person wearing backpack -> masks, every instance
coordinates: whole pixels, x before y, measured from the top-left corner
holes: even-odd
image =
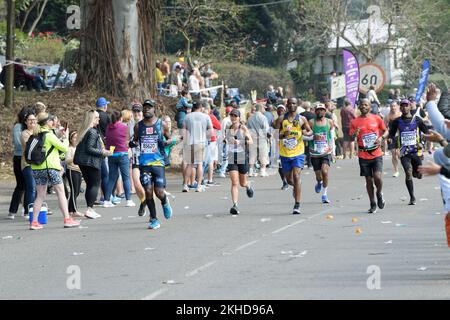
[[[30,230],[36,230],[44,228],[38,221],[38,217],[43,203],[45,199],[48,184],[53,185],[55,191],[58,198],[58,203],[64,219],[64,228],[78,227],[81,222],[73,220],[69,215],[68,205],[64,190],[63,182],[61,173],[62,169],[58,151],[67,152],[69,146],[68,135],[69,131],[66,129],[63,141],[59,140],[50,128],[52,127],[54,119],[44,112],[39,114],[37,118],[38,126],[35,127],[33,134],[28,141],[25,152],[27,162],[31,163],[31,167],[36,184],[37,195],[33,207],[33,219],[30,225]],[[42,149],[38,148],[30,148],[34,145],[43,145]]]

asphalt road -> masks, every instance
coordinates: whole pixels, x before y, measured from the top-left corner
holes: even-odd
[[[230,216],[229,179],[217,179],[222,185],[210,188],[204,193],[181,193],[180,179],[172,175],[168,180],[168,190],[176,197],[171,201],[174,211],[174,217],[167,222],[163,217],[161,207],[157,205],[161,228],[153,231],[147,229],[148,217],[137,217],[136,208],[126,208],[123,204],[111,209],[98,208],[103,218],[82,221],[83,228],[64,229],[54,195],[49,196],[49,203],[55,212],[43,230],[30,231],[24,217],[18,217],[13,221],[0,219],[0,299],[239,299],[450,299],[450,259],[444,231],[444,217],[437,176],[415,181],[417,206],[408,206],[403,174],[398,178],[392,178],[390,158],[385,157],[384,192],[387,206],[373,215],[367,214],[368,204],[363,178],[359,177],[357,159],[339,161],[330,169],[329,205],[320,203],[320,195],[314,194],[314,173],[305,169],[303,176],[302,215],[292,215],[293,200],[291,190],[281,192],[279,176],[275,174],[267,178],[254,177],[255,197],[248,200],[244,189],[240,190],[240,216]],[[3,185],[0,191],[0,212],[6,217],[12,187]],[[84,195],[80,195],[79,204],[84,206]]]

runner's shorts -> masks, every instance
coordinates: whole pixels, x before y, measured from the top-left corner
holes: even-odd
[[[359,158],[360,172],[360,176],[371,177],[373,177],[374,172],[382,172],[383,168],[383,158],[384,157],[380,156],[373,159],[368,160],[366,159]]]
[[[401,163],[406,174],[412,167],[412,173],[413,177],[418,177],[418,167],[422,165],[422,160],[417,154],[413,153],[411,154],[407,154],[401,157]]]
[[[45,169],[41,170],[33,170],[33,176],[35,180],[36,185],[58,185],[63,183],[63,180],[59,170],[51,169]]]
[[[311,157],[311,162],[314,171],[320,171],[322,167],[323,164],[327,164],[329,167],[331,162],[331,156],[329,155],[325,155],[327,156],[319,157]]]
[[[140,180],[143,187],[145,187],[150,184],[153,184],[155,187],[160,188],[164,188],[166,184],[165,173],[165,167],[161,166],[141,166],[140,169]]]
[[[302,169],[304,168],[305,156],[306,155],[302,154],[301,155],[293,157],[286,157],[280,156],[283,173],[284,172],[286,173],[290,171],[295,167]]]
[[[241,174],[245,174],[249,172],[249,167],[248,154],[245,152],[237,153],[229,152],[228,155],[228,161],[227,172],[233,171],[237,171]]]

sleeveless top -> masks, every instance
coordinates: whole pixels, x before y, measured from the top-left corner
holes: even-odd
[[[279,155],[285,157],[295,157],[304,154],[304,143],[302,137],[302,129],[300,125],[300,115],[297,114],[292,123],[288,119],[288,114],[285,114],[282,123],[280,132],[280,136],[290,129],[290,134],[284,138],[280,138],[279,143]]]
[[[308,141],[310,153],[311,157],[320,157],[325,156],[331,154],[332,149],[330,147],[332,141],[330,128],[328,119],[326,119],[326,126],[317,126],[316,119],[314,119],[314,124],[312,129],[313,131],[313,141]]]
[[[228,151],[228,162],[234,164],[243,164],[247,163],[248,147],[247,141],[245,137],[242,132],[240,123],[239,126],[236,130],[229,128],[226,131],[226,144]],[[234,144],[233,141],[238,140],[240,144]]]
[[[164,150],[162,132],[161,124],[161,120],[159,119],[151,126],[147,126],[144,124],[144,120],[142,120],[138,123],[139,145],[140,152],[139,161],[140,166],[164,166]]]
[[[419,146],[420,140],[420,132],[417,123],[416,119],[413,117],[409,123],[405,121],[400,117],[398,120],[398,128],[399,134],[397,138],[397,144],[400,150],[401,156],[412,153],[416,154],[420,156],[422,155],[422,151]]]

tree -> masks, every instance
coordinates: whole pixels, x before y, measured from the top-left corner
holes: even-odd
[[[107,0],[97,1],[81,0],[81,16],[80,67],[77,77],[77,85],[83,88],[94,87],[98,90],[119,96],[128,96],[141,99],[145,98],[155,91],[154,86],[154,53],[157,49],[160,22],[161,0]]]
[[[7,34],[6,57],[6,61],[14,61],[14,38],[15,22],[15,0],[7,0]],[[5,98],[4,105],[8,108],[12,108],[13,104],[14,84],[14,64],[9,64],[6,68],[5,94]]]

